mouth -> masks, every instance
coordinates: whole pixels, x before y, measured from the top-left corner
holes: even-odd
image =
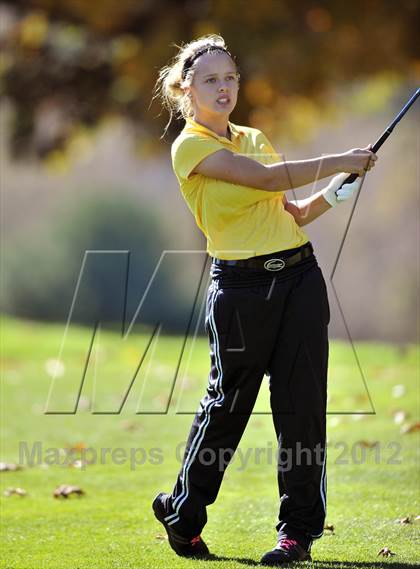
[[[228,96],[222,95],[224,96],[220,96],[216,101],[219,105],[225,106],[229,104],[230,103],[230,99]]]

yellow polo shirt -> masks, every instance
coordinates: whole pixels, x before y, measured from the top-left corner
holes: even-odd
[[[211,256],[223,259],[242,259],[297,247],[307,243],[309,239],[290,213],[285,210],[282,200],[284,191],[271,192],[203,176],[199,174],[191,174],[192,170],[206,157],[215,152],[224,149],[247,156],[264,164],[268,164],[281,161],[281,157],[277,154],[264,134],[258,129],[236,125],[229,122],[232,140],[219,135],[187,117],[185,126],[172,145],[171,151],[173,168],[180,185],[180,190],[194,216],[198,226],[207,238],[207,251]]]

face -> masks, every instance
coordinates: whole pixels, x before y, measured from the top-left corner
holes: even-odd
[[[220,52],[205,53],[197,59],[194,65],[192,83],[185,88],[185,92],[191,97],[195,115],[202,117],[213,117],[230,114],[236,105],[239,86],[239,78],[235,64],[228,54]]]

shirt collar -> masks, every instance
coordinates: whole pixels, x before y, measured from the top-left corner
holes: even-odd
[[[238,140],[240,136],[244,135],[243,131],[235,125],[228,120],[228,125],[230,130],[232,134],[232,140],[230,140],[224,136],[220,136],[216,133],[203,125],[199,124],[190,117],[187,117],[186,120],[185,130],[189,132],[195,132],[205,134],[214,138],[222,142],[234,143]]]

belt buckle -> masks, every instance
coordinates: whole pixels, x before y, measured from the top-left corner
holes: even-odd
[[[264,264],[264,268],[269,271],[278,271],[282,270],[285,266],[286,265],[285,260],[276,258],[275,258],[267,260]]]

